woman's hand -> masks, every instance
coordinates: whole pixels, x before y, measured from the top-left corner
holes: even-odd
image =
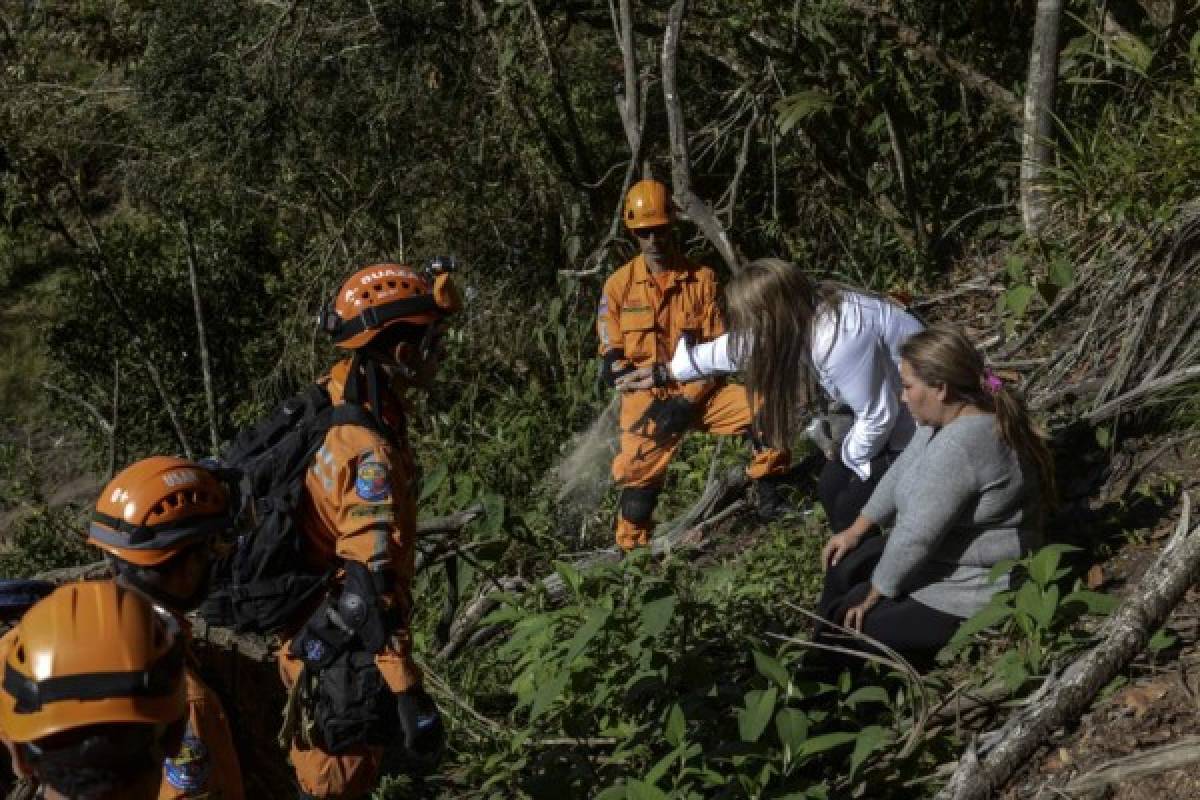
[[[653,388],[655,384],[653,372],[653,365],[635,369],[618,378],[615,383],[615,387],[620,391],[625,392]]]
[[[861,603],[846,611],[843,621],[843,626],[861,632],[866,615],[880,600],[882,596],[872,584],[867,595]]]
[[[821,560],[823,567],[827,570],[837,565],[843,557],[853,551],[860,543],[863,534],[857,532],[851,527],[831,537],[822,550]]]

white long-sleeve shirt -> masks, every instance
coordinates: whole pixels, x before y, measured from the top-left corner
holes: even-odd
[[[830,308],[819,309],[814,319],[811,340],[811,358],[822,386],[834,401],[849,406],[856,420],[842,443],[841,456],[844,464],[864,480],[870,478],[870,460],[886,449],[898,451],[906,445],[914,430],[913,420],[900,401],[899,350],[904,341],[923,327],[917,319],[890,302],[873,296],[845,291],[837,314]],[[676,381],[687,382],[739,371],[730,353],[729,335],[725,334],[712,341],[688,349],[681,341],[670,366]]]

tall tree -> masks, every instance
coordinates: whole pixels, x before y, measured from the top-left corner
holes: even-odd
[[[1054,114],[1054,103],[1058,66],[1058,42],[1064,0],[1038,0],[1024,108],[1020,181],[1021,197],[1020,204],[1023,223],[1026,231],[1030,236],[1040,236],[1045,227],[1048,216],[1048,198],[1043,183],[1043,177],[1052,157],[1052,133]]]

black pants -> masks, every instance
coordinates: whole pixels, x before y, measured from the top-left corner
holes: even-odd
[[[897,599],[883,598],[866,614],[863,624],[863,632],[900,653],[916,668],[923,672],[934,667],[936,654],[952,637],[962,622],[962,618],[932,608],[906,596]],[[870,588],[871,575],[882,554],[886,540],[882,535],[874,534],[864,539],[856,549],[845,555],[837,565],[826,572],[824,588],[816,610],[824,618],[842,625],[847,611],[864,600]],[[826,626],[819,626],[813,635],[814,640],[862,651],[880,652],[860,640],[847,639]],[[822,662],[837,668],[858,668],[864,662],[856,657],[826,652],[821,655]]]
[[[894,455],[885,453],[877,456],[870,462],[870,477],[865,481],[841,462],[840,456],[826,462],[819,476],[817,490],[818,499],[824,509],[832,531],[836,533],[846,529],[853,523],[870,497],[875,487],[894,459]]]

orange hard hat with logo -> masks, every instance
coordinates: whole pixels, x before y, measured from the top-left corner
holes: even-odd
[[[154,456],[137,462],[123,470],[105,487],[97,501],[87,541],[124,561],[142,566],[155,566],[165,562],[195,542],[218,535],[228,530],[231,524],[225,487],[208,469],[183,459],[165,456]]]
[[[624,221],[627,228],[631,230],[668,225],[672,220],[669,191],[663,183],[652,179],[646,179],[638,182],[631,187],[626,197],[624,215]]]
[[[392,263],[375,264],[357,271],[343,283],[331,305],[322,310],[319,320],[321,327],[332,336],[335,344],[343,349],[357,349],[366,345],[382,330],[399,322],[417,326],[430,325],[459,310],[463,303],[451,276],[455,261],[451,258],[439,258],[432,260],[424,274],[414,271],[410,266]]]
[[[0,667],[4,672],[0,687],[0,729],[10,742],[26,743],[87,726],[123,723],[169,725],[182,719],[186,711],[183,641],[178,623],[167,613],[156,609],[142,595],[108,580],[66,584],[32,607],[5,640],[6,647]]]

